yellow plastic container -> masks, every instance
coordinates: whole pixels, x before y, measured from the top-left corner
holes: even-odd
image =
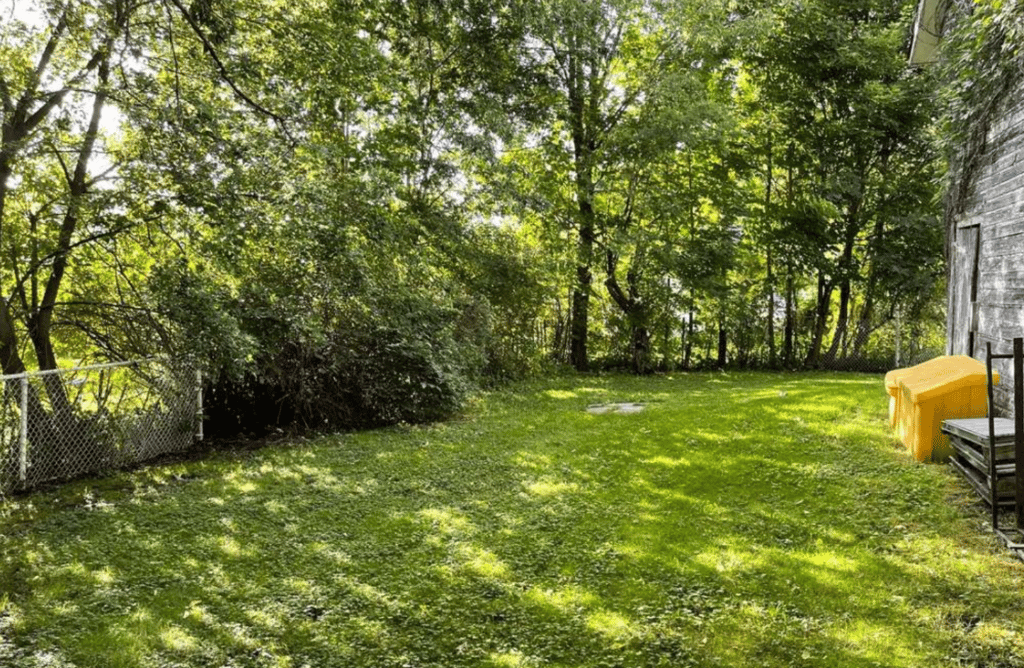
[[[897,418],[901,413],[901,406],[903,393],[899,383],[905,378],[913,378],[924,377],[937,373],[951,366],[961,366],[965,368],[973,368],[972,364],[980,364],[982,373],[984,373],[984,364],[968,356],[962,355],[954,356],[941,356],[911,367],[892,370],[885,375],[884,382],[889,399],[889,417],[890,427],[897,428]]]
[[[945,356],[905,370],[898,378],[898,390],[894,407],[894,422],[898,436],[917,461],[946,461],[953,452],[948,439],[940,430],[942,422],[947,419],[981,417],[987,416],[987,383],[984,363],[966,356]],[[993,383],[999,383],[998,373],[993,371]]]

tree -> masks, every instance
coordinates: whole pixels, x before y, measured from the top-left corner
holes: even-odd
[[[804,363],[833,365],[852,351],[860,351],[875,310],[878,261],[894,232],[905,229],[893,223],[917,210],[922,224],[935,224],[934,211],[930,201],[936,156],[923,136],[933,117],[921,77],[911,76],[898,48],[905,33],[905,3],[884,1],[871,3],[778,3],[764,8],[772,28],[747,43],[743,57],[761,109],[752,112],[763,119],[764,138],[754,139],[753,151],[761,156],[766,220],[771,220],[771,183],[784,187],[784,202],[778,202],[781,226],[764,225],[766,250],[784,239],[800,262],[787,267],[787,274],[803,269],[814,272],[812,325]],[[930,245],[918,267],[935,283],[934,260],[941,250]],[[862,292],[859,322],[852,327],[858,290]],[[771,139],[780,127],[786,142]],[[835,325],[828,343],[829,322],[834,314]],[[838,310],[833,312],[835,292],[839,291]]]
[[[706,131],[710,117],[704,97],[702,58],[708,55],[696,26],[700,20],[713,27],[714,21],[690,7],[668,9],[655,4],[618,0],[594,4],[568,0],[543,5],[530,17],[523,52],[530,69],[546,73],[546,85],[533,88],[547,105],[550,115],[526,130],[512,149],[518,160],[541,165],[522,186],[553,228],[570,232],[573,248],[569,360],[576,369],[585,371],[591,358],[588,342],[595,270],[601,272],[608,296],[620,310],[631,329],[634,367],[645,369],[652,311],[641,292],[641,276],[650,258],[648,237],[660,224],[650,221],[644,199],[651,197],[651,178],[661,163],[673,160],[678,147]],[[630,264],[622,276],[623,260]],[[663,285],[660,277],[651,284]]]
[[[166,209],[166,198],[140,196],[123,177],[140,157],[107,134],[115,117],[145,99],[145,88],[162,66],[162,37],[184,33],[192,60],[217,68],[217,78],[227,83],[235,100],[267,112],[232,80],[219,54],[210,3],[197,3],[189,8],[173,1],[163,5],[117,0],[103,3],[54,2],[12,20],[0,34],[0,128],[0,250],[4,259],[0,274],[0,367],[8,374],[55,369],[63,356],[83,354],[88,344],[110,350],[131,337],[119,332],[137,328],[123,323],[124,313],[132,311],[155,323],[145,304],[124,302],[126,282],[139,271],[125,271],[127,260],[143,256],[129,241],[132,231],[158,225]],[[44,375],[45,398],[33,390],[29,392],[28,433],[36,448],[56,444],[55,456],[38,456],[34,475],[46,477],[50,474],[40,468],[46,461],[63,467],[62,475],[74,475],[71,453],[92,441],[92,425],[76,415],[57,375]],[[174,51],[172,74],[180,78],[186,57]],[[114,293],[118,299],[103,301]]]

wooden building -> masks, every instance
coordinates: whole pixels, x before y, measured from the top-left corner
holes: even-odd
[[[1012,338],[1024,335],[1024,90],[1018,88],[1005,102],[998,119],[989,127],[979,168],[960,212],[947,217],[948,271],[947,354],[965,354],[984,361],[987,342],[991,342],[994,353],[1011,352]],[[911,56],[911,63],[925,64],[935,60],[940,31],[937,26],[936,9],[943,0],[920,0]],[[1008,412],[1011,405],[1013,380],[1011,366],[1000,361],[998,365],[1003,380],[995,398],[999,412]]]

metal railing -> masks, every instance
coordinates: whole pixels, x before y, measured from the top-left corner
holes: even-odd
[[[202,438],[202,376],[196,364],[179,360],[148,359],[0,376],[0,494],[30,489],[44,483],[124,467],[166,454],[183,451]]]

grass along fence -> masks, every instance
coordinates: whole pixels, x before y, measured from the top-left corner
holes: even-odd
[[[197,438],[202,439],[202,405],[201,374],[193,363],[177,360],[148,359],[0,376],[4,391],[0,400],[0,494],[31,489],[45,482],[70,479],[84,474],[115,469],[188,448]]]

